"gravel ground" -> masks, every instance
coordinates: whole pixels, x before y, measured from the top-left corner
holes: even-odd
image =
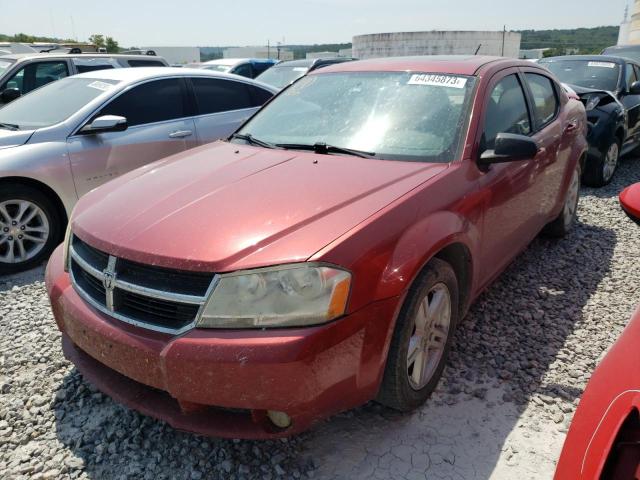
[[[640,274],[640,228],[627,219],[618,206],[617,195],[623,186],[640,180],[640,161],[630,159],[622,164],[613,184],[601,190],[583,189],[577,229],[561,242],[538,238],[476,303],[457,331],[456,347],[438,390],[421,410],[404,416],[372,403],[327,420],[312,431],[292,439],[264,442],[214,440],[177,432],[166,425],[123,408],[88,385],[61,354],[60,343],[44,290],[42,268],[0,280],[0,478],[142,478],[146,479],[255,478],[278,478],[521,479],[550,479],[576,405],[595,365],[621,332],[640,299],[636,282]]]

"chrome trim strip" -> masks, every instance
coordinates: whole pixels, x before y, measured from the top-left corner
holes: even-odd
[[[196,326],[197,319],[190,323],[179,329],[172,329],[155,325],[130,318],[117,312],[113,312],[108,310],[103,306],[97,302],[82,290],[77,283],[72,270],[71,269],[70,273],[75,292],[86,302],[95,309],[109,317],[114,318],[125,323],[138,327],[163,333],[174,335],[178,335],[190,330]]]
[[[115,287],[125,291],[142,295],[151,298],[186,304],[199,305],[203,305],[206,301],[206,297],[203,297],[191,295],[167,292],[130,283],[116,278],[115,283]]]
[[[90,274],[102,282],[104,276],[102,271],[97,269],[91,265],[82,257],[77,253],[71,244],[69,248],[71,258],[77,262],[83,270]]]
[[[195,328],[205,307],[210,294],[219,282],[219,275],[214,275],[204,297],[167,292],[137,285],[115,278],[111,291],[116,288],[150,298],[185,304],[198,305],[199,309],[192,322],[178,329],[173,329],[134,319],[109,308],[114,301],[109,302],[109,289],[106,289],[105,306],[95,300],[81,288],[76,279],[72,267],[69,271],[74,289],[83,300],[101,313],[118,320],[141,328],[174,335],[178,335]],[[70,245],[70,256],[78,265],[83,270],[104,284],[105,278],[104,272],[97,269],[87,261]],[[114,270],[118,258],[110,255],[108,269]]]

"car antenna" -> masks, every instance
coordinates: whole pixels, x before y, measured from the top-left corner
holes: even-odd
[[[474,55],[478,55],[478,53],[482,46],[482,44],[479,44],[474,54]]]

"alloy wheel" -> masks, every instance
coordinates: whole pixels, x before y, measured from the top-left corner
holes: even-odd
[[[0,263],[6,263],[13,264],[25,262],[36,256],[46,245],[50,232],[49,222],[43,210],[36,204],[27,200],[17,199],[0,202]]]
[[[617,142],[614,142],[609,148],[605,157],[603,168],[603,178],[604,182],[608,182],[612,177],[616,169],[619,157],[619,147]]]
[[[451,324],[451,297],[448,287],[443,283],[437,283],[429,291],[420,304],[414,317],[414,323],[411,338],[410,336],[407,357],[407,372],[409,383],[412,389],[419,390],[425,387],[433,377],[445,350]]]

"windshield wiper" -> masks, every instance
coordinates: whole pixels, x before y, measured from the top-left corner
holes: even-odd
[[[322,142],[317,142],[314,144],[276,144],[276,146],[284,149],[305,150],[313,151],[318,154],[330,154],[334,153],[351,155],[363,158],[371,158],[375,156],[375,152],[369,152],[330,145]]]
[[[15,124],[5,123],[1,123],[0,121],[0,128],[2,128],[15,131],[20,129],[19,125]]]
[[[260,140],[254,137],[250,134],[243,134],[235,133],[231,135],[231,139],[238,139],[246,141],[250,144],[260,146],[260,147],[273,149],[276,148],[276,145],[265,141]]]

